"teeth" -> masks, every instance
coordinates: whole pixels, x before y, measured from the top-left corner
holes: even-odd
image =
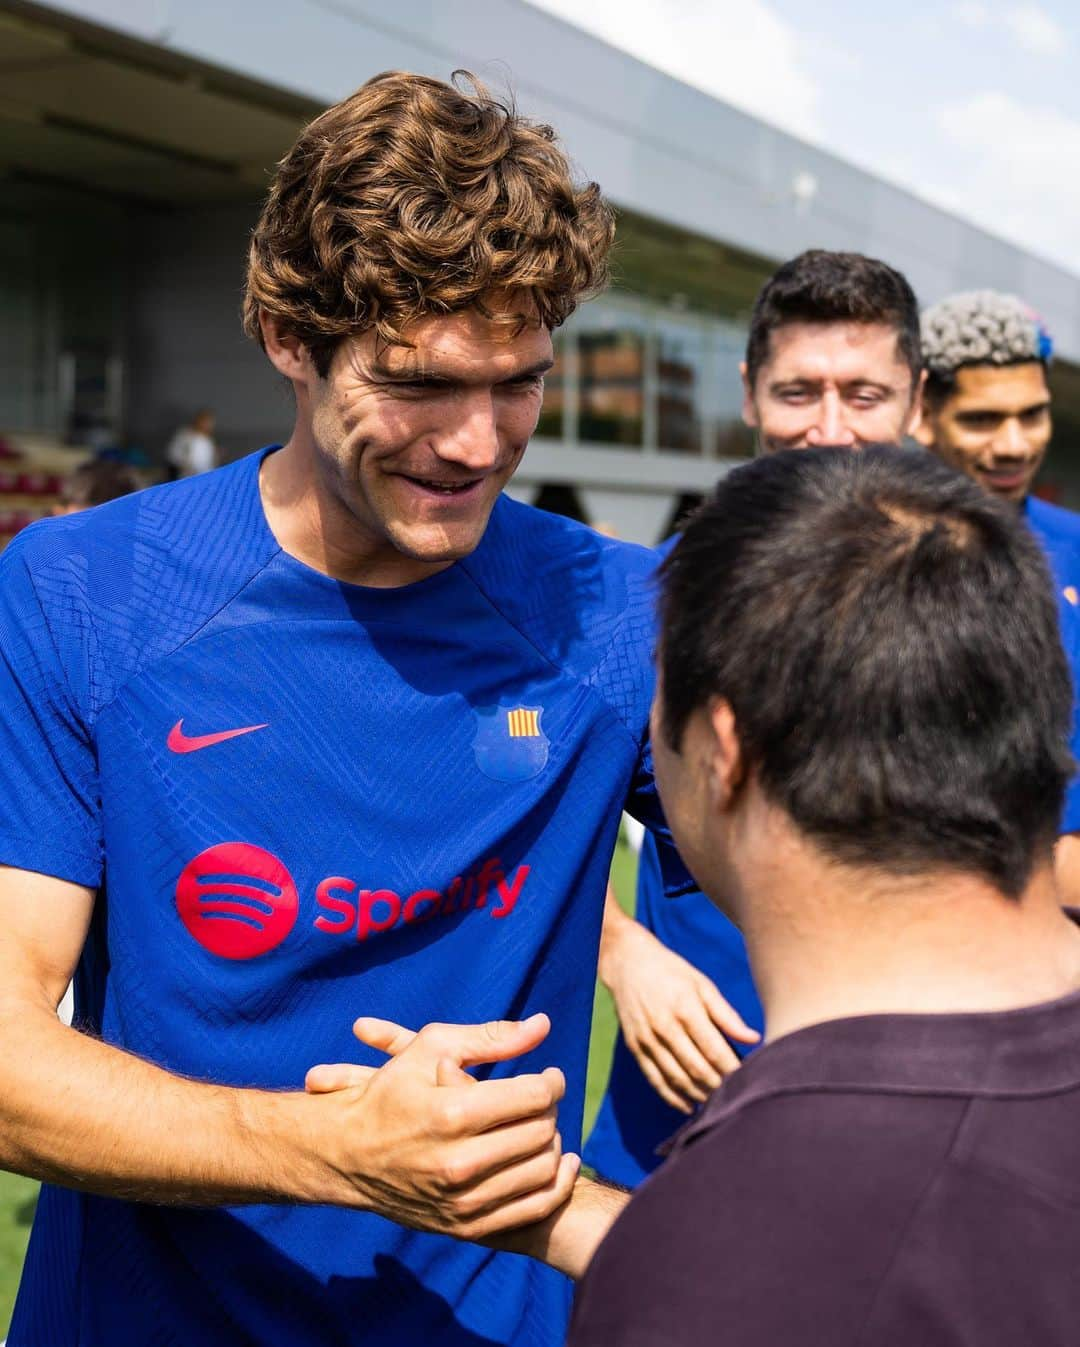
[[[463,483],[451,484],[423,479],[417,478],[416,480],[429,489],[436,490],[444,494],[454,494],[472,485],[472,483]]]

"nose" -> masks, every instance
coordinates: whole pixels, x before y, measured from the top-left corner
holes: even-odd
[[[442,428],[436,443],[438,456],[444,461],[456,464],[471,472],[490,471],[497,463],[499,455],[499,436],[494,397],[489,389],[464,391],[454,402],[453,412],[448,408],[450,419]]]
[[[993,448],[995,453],[1003,456],[1018,457],[1025,456],[1028,450],[1028,442],[1018,417],[1010,416],[1005,419],[995,437]]]
[[[831,446],[852,447],[856,442],[856,436],[853,430],[845,421],[841,399],[835,391],[830,390],[824,394],[819,405],[818,415],[814,425],[807,432],[807,443],[813,446]]]

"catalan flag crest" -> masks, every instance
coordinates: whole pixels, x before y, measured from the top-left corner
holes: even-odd
[[[540,714],[539,710],[522,707],[517,707],[507,711],[507,720],[509,733],[511,738],[536,738],[540,736],[539,719]]]
[[[499,704],[472,708],[477,722],[473,748],[479,770],[495,781],[510,783],[525,781],[540,774],[547,765],[550,745],[542,723],[544,708],[506,701]]]

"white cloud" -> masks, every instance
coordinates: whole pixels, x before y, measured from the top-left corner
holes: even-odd
[[[957,20],[966,26],[979,28],[984,27],[990,22],[991,15],[988,6],[978,0],[960,0],[960,3],[955,4],[952,11]]]
[[[811,76],[800,53],[800,39],[795,29],[779,17],[763,0],[588,0],[531,0],[535,4],[674,77],[804,138],[821,136],[820,87]]]
[[[1066,34],[1058,22],[1039,5],[1029,2],[1011,7],[1002,17],[1002,21],[1013,37],[1024,49],[1033,54],[1043,56],[1050,56],[1062,54],[1069,43]]]
[[[941,202],[1016,242],[1022,247],[1049,256],[1074,272],[1080,271],[1080,238],[1076,232],[1080,213],[1080,176],[1073,169],[1080,161],[1080,119],[1051,108],[1024,103],[1005,93],[987,92],[942,106],[937,117],[945,139],[962,152],[960,174],[939,190],[927,189]]]

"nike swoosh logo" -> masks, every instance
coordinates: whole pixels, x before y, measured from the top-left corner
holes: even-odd
[[[167,746],[173,753],[188,753],[200,750],[245,734],[268,727],[268,723],[244,727],[198,736],[186,736],[182,730],[183,718],[171,730],[167,739]]]

